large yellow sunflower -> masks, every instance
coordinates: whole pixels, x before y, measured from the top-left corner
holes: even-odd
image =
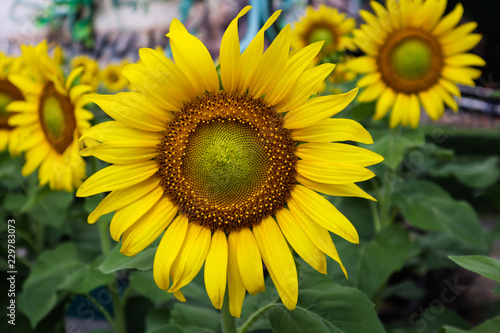
[[[65,81],[58,62],[48,56],[47,44],[43,42],[34,47],[21,45],[22,57],[26,71],[22,74],[11,74],[8,78],[25,95],[25,101],[13,101],[7,106],[8,111],[17,112],[9,118],[9,125],[17,126],[21,139],[20,149],[26,152],[26,162],[22,170],[23,175],[29,175],[39,167],[39,175],[40,185],[49,184],[51,189],[71,191],[80,185],[86,174],[85,163],[78,152],[77,141],[83,130],[90,127],[88,120],[93,118],[93,114],[82,107],[89,102],[81,97],[92,89],[86,85],[72,86],[73,82],[82,73],[82,67],[72,70]]]
[[[310,98],[334,67],[331,63],[305,69],[321,49],[321,42],[310,45],[289,57],[291,30],[287,25],[263,54],[265,32],[279,16],[275,12],[241,55],[239,46],[238,21],[251,7],[246,7],[230,24],[222,39],[220,50],[220,81],[207,48],[177,20],[172,20],[169,34],[175,64],[155,49],[140,49],[141,63],[128,65],[123,72],[138,91],[111,95],[94,95],[88,96],[115,120],[97,125],[82,135],[95,143],[80,151],[83,156],[92,155],[113,164],[88,178],[77,191],[77,197],[111,191],[87,219],[92,224],[102,215],[116,210],[110,228],[112,239],[122,242],[121,253],[135,256],[164,232],[155,256],[154,277],[159,287],[173,293],[180,300],[184,299],[180,290],[197,275],[204,263],[206,290],[215,308],[221,309],[227,281],[230,313],[239,316],[246,291],[255,294],[264,290],[263,260],[284,303],[290,310],[295,308],[298,292],[296,267],[287,241],[304,260],[320,272],[326,273],[326,253],[343,267],[328,230],[354,243],[358,243],[358,235],[353,225],[326,199],[315,191],[331,195],[370,197],[355,184],[375,176],[366,166],[382,161],[378,154],[349,144],[331,142],[348,140],[371,143],[371,136],[361,125],[349,119],[329,119],[353,101],[358,90],[339,95]]]
[[[21,58],[12,58],[0,52],[0,151],[3,151],[8,148],[10,154],[14,156],[20,154],[19,145],[19,137],[17,129],[9,124],[9,119],[12,114],[11,112],[6,111],[6,108],[11,101],[24,100],[23,94],[15,85],[11,83],[7,77],[9,73],[11,74],[20,72],[22,65]]]
[[[339,13],[336,8],[329,7],[322,4],[317,10],[310,6],[306,8],[306,15],[296,22],[293,29],[291,44],[293,50],[299,50],[314,42],[324,41],[322,49],[317,55],[316,60],[320,60],[326,56],[334,54],[336,52],[342,52],[346,50],[356,50],[351,34],[355,26],[355,20],[352,18],[346,18],[346,13]]]
[[[367,88],[358,96],[358,101],[367,102],[377,99],[375,118],[380,120],[392,108],[389,126],[394,127],[398,125],[418,127],[421,103],[433,121],[439,119],[444,111],[443,102],[455,111],[459,108],[453,96],[460,96],[460,92],[456,84],[474,85],[474,80],[481,76],[481,71],[468,66],[482,66],[486,63],[478,55],[463,53],[474,47],[481,40],[481,35],[470,33],[478,26],[474,21],[456,27],[463,14],[463,6],[458,4],[452,12],[442,18],[446,6],[447,0],[399,0],[387,0],[386,7],[374,1],[370,3],[376,15],[363,11],[359,12],[367,23],[355,31],[355,43],[367,54],[349,63],[352,69],[366,75],[358,82],[358,86]]]

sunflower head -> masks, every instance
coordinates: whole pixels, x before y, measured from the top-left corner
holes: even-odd
[[[482,72],[469,66],[482,66],[486,63],[480,57],[466,52],[476,45],[481,39],[480,35],[471,33],[478,24],[471,22],[457,26],[463,14],[463,7],[459,3],[453,11],[443,17],[447,0],[426,0],[422,1],[404,0],[399,1],[388,0],[385,7],[374,1],[370,2],[375,14],[363,10],[359,13],[367,23],[354,32],[356,43],[367,55],[350,62],[350,68],[366,75],[357,83],[361,87],[367,87],[359,96],[359,101],[371,101],[377,99],[375,118],[380,120],[391,108],[390,126],[394,127],[400,123],[405,126],[418,127],[421,104],[433,120],[439,119],[444,113],[444,103],[454,111],[459,110],[454,96],[461,97],[457,84],[474,85],[474,79],[478,79]]]
[[[18,155],[20,153],[19,146],[19,137],[18,132],[14,126],[9,125],[9,119],[13,113],[8,111],[7,110],[7,106],[13,101],[25,100],[21,91],[8,79],[8,75],[21,72],[22,70],[22,62],[20,58],[10,57],[0,52],[0,151],[3,151],[8,148],[9,152],[12,156]]]
[[[323,41],[323,46],[316,59],[318,61],[327,56],[331,56],[338,52],[342,52],[346,50],[354,50],[356,49],[351,36],[352,31],[355,27],[355,22],[353,18],[347,18],[345,13],[339,13],[337,9],[322,4],[316,9],[310,6],[307,7],[305,15],[300,20],[296,22],[293,31],[292,41],[291,45],[293,50],[299,50],[312,43]]]
[[[221,308],[227,284],[230,313],[239,316],[246,291],[255,294],[264,290],[263,261],[266,266],[285,305],[290,309],[295,308],[298,294],[297,270],[288,243],[307,262],[322,273],[326,273],[325,254],[337,261],[345,272],[329,233],[331,231],[352,242],[358,242],[358,235],[354,227],[330,202],[317,192],[332,195],[371,197],[354,184],[375,176],[365,167],[382,161],[379,155],[342,141],[372,142],[370,135],[357,123],[351,120],[331,117],[346,107],[356,95],[357,89],[344,94],[311,98],[335,66],[331,64],[308,67],[320,51],[323,42],[312,43],[290,57],[291,28],[286,26],[264,53],[264,33],[277,19],[279,12],[274,13],[260,30],[244,52],[240,52],[237,20],[251,8],[247,6],[230,24],[223,37],[220,49],[220,79],[207,48],[177,20],[173,19],[168,35],[175,63],[164,56],[163,52],[151,49],[140,49],[141,62],[126,66],[123,72],[137,91],[108,95],[92,95],[88,96],[115,120],[92,127],[82,137],[82,141],[89,139],[93,142],[80,152],[84,156],[92,155],[113,164],[88,178],[78,190],[77,196],[85,196],[111,191],[88,218],[91,224],[104,214],[115,211],[110,228],[111,236],[122,243],[121,253],[136,255],[163,233],[154,261],[154,277],[158,286],[185,301],[181,289],[191,281],[205,264],[205,283],[208,295],[216,308]]]
[[[99,81],[99,68],[98,64],[96,60],[88,56],[80,55],[72,58],[71,63],[72,68],[83,67],[83,71],[80,78],[80,83],[91,86],[95,89],[97,88]]]
[[[22,60],[26,69],[21,73],[9,74],[8,79],[24,94],[25,100],[12,102],[8,105],[7,110],[15,113],[9,119],[9,126],[16,126],[20,137],[19,149],[26,152],[26,163],[21,171],[24,176],[31,174],[39,167],[39,178],[41,186],[48,183],[51,189],[71,191],[80,184],[85,176],[85,163],[78,153],[76,140],[84,130],[90,127],[88,120],[92,119],[93,115],[83,108],[88,102],[82,99],[83,95],[89,92],[93,88],[85,85],[73,85],[74,81],[83,72],[83,66],[73,70],[66,79],[56,58],[51,58],[48,53],[47,43],[43,42],[35,46],[22,46]]]
[[[120,91],[127,87],[128,83],[129,83],[126,77],[122,73],[123,67],[129,63],[126,60],[118,64],[108,64],[105,69],[100,72],[99,75],[101,81],[108,90],[113,91]]]

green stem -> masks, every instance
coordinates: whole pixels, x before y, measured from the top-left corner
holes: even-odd
[[[260,318],[270,310],[275,307],[278,306],[276,303],[279,299],[279,297],[262,307],[252,314],[250,318],[246,321],[238,331],[238,333],[246,333],[256,321]]]
[[[126,327],[125,322],[124,309],[125,301],[120,299],[119,293],[117,292],[113,292],[111,293],[112,297],[112,300],[114,312],[114,327],[113,332],[116,333],[126,333]]]
[[[236,323],[235,319],[231,314],[229,310],[229,301],[228,290],[226,290],[221,311],[222,319],[223,333],[236,333]]]
[[[370,206],[374,222],[374,228],[376,233],[379,233],[381,229],[381,222],[379,212],[377,209],[377,205],[376,202],[371,201],[370,204]]]
[[[105,256],[110,252],[111,248],[110,240],[108,234],[108,227],[109,227],[108,223],[100,222],[102,223],[98,223],[99,236],[100,240],[101,250],[104,256]]]
[[[102,312],[106,319],[113,328],[115,326],[114,321],[110,314],[109,313],[94,297],[89,294],[86,294],[86,297]]]

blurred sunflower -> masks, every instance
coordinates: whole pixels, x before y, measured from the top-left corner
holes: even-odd
[[[336,52],[342,52],[346,50],[355,50],[356,47],[350,35],[355,27],[355,20],[351,18],[346,19],[346,13],[339,13],[336,8],[329,7],[322,4],[317,10],[310,6],[306,7],[306,15],[300,20],[295,23],[292,36],[291,45],[293,51],[299,50],[312,43],[320,41],[324,41],[323,47],[316,57],[317,61]]]
[[[80,83],[91,86],[95,91],[99,83],[99,68],[98,64],[95,59],[83,55],[74,57],[71,61],[72,68],[83,67],[83,71],[80,77]]]
[[[473,80],[480,77],[482,71],[468,66],[485,66],[484,60],[477,55],[464,53],[474,47],[481,39],[481,35],[471,33],[478,25],[473,21],[457,27],[463,13],[463,6],[459,3],[452,12],[442,18],[447,0],[414,1],[410,0],[387,0],[386,7],[372,0],[371,5],[376,15],[363,11],[359,12],[367,23],[354,32],[356,44],[367,54],[352,61],[350,66],[353,70],[366,75],[358,82],[358,86],[367,88],[357,97],[360,102],[368,102],[377,99],[375,119],[383,118],[392,107],[389,126],[394,127],[398,125],[417,127],[419,123],[421,103],[433,121],[439,119],[444,111],[443,102],[456,112],[458,108],[453,96],[460,96],[460,92],[456,84],[475,85]]]
[[[264,53],[264,33],[274,22],[281,12],[275,12],[241,55],[239,46],[238,21],[250,8],[246,6],[230,24],[223,37],[220,50],[220,82],[213,61],[206,47],[177,20],[173,20],[168,33],[175,63],[154,49],[140,49],[141,63],[128,65],[123,72],[137,90],[113,95],[89,95],[114,121],[98,124],[83,135],[82,140],[89,138],[96,142],[81,151],[82,156],[92,155],[113,164],[88,178],[77,191],[77,197],[111,191],[88,218],[89,223],[94,223],[102,215],[116,210],[109,229],[114,240],[122,240],[121,253],[134,255],[143,250],[165,231],[156,253],[154,264],[154,278],[159,287],[184,300],[181,290],[197,275],[205,262],[205,286],[214,307],[221,309],[227,282],[231,315],[239,317],[245,293],[255,294],[264,290],[263,260],[286,308],[295,309],[298,293],[297,270],[287,241],[304,260],[320,272],[326,273],[326,254],[338,262],[345,271],[328,230],[354,243],[358,243],[358,235],[353,225],[326,199],[315,191],[331,195],[371,197],[355,184],[375,176],[366,166],[381,162],[381,156],[353,145],[331,142],[348,140],[371,143],[371,136],[362,126],[349,119],[328,119],[347,106],[356,95],[357,89],[345,94],[308,99],[335,67],[330,63],[307,69],[308,65],[320,51],[322,42],[312,44],[289,57],[291,30],[287,25]]]
[[[22,63],[20,58],[16,58],[10,57],[0,52],[0,151],[3,151],[8,148],[10,154],[14,156],[20,154],[19,145],[19,139],[18,132],[15,127],[9,125],[9,118],[13,113],[6,111],[6,108],[11,101],[15,101],[24,100],[22,92],[13,84],[9,80],[7,75],[20,72],[22,67]]]
[[[124,61],[119,64],[108,64],[105,69],[102,70],[99,75],[101,81],[108,90],[113,91],[119,91],[124,89],[129,83],[126,77],[122,73],[123,68],[129,63],[126,61]]]
[[[25,96],[25,101],[13,101],[7,106],[8,111],[17,112],[9,118],[9,125],[17,126],[21,138],[20,149],[26,152],[26,162],[21,172],[25,177],[33,172],[39,167],[39,175],[40,185],[49,184],[50,189],[63,190],[70,192],[81,184],[86,174],[84,161],[78,152],[77,141],[83,130],[90,127],[88,120],[93,118],[93,114],[83,108],[88,102],[81,97],[93,88],[86,85],[71,86],[82,71],[82,67],[73,70],[65,80],[58,61],[49,57],[46,41],[34,47],[21,45],[22,59],[26,70],[21,74],[11,74],[7,77]]]

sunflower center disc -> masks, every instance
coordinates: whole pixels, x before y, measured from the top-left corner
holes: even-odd
[[[432,55],[429,46],[423,41],[416,39],[409,39],[404,41],[394,48],[391,61],[395,71],[402,79],[412,80],[419,79],[425,76],[428,72],[431,66],[431,59]]]
[[[314,43],[320,41],[325,41],[325,45],[333,44],[335,42],[335,38],[331,31],[327,28],[321,27],[322,28],[317,28],[313,31],[312,32],[309,38],[309,43]]]
[[[380,48],[377,58],[377,65],[380,71],[382,79],[386,85],[390,87],[396,92],[412,94],[424,91],[436,84],[440,77],[444,61],[443,53],[440,44],[435,37],[424,31],[418,30],[414,28],[406,28],[397,31],[388,36],[385,42]]]
[[[222,91],[215,93],[208,93],[185,104],[180,112],[176,112],[174,117],[168,124],[158,148],[157,161],[159,168],[158,174],[166,195],[191,222],[196,222],[213,230],[221,229],[227,232],[244,227],[251,227],[284,206],[290,195],[291,188],[296,184],[295,175],[295,166],[297,158],[293,152],[295,144],[288,131],[283,126],[282,117],[261,99],[253,99],[249,96]]]
[[[47,139],[54,149],[61,154],[62,154],[73,140],[73,135],[76,128],[76,121],[74,113],[74,107],[69,98],[60,94],[55,88],[53,82],[48,82],[44,87],[40,99],[39,116],[42,128]]]
[[[258,184],[263,181],[269,165],[265,149],[258,139],[258,134],[255,128],[233,121],[216,121],[200,126],[192,135],[186,147],[186,157],[184,161],[186,178],[194,180],[196,187],[217,202],[236,202],[242,198],[248,197]]]

